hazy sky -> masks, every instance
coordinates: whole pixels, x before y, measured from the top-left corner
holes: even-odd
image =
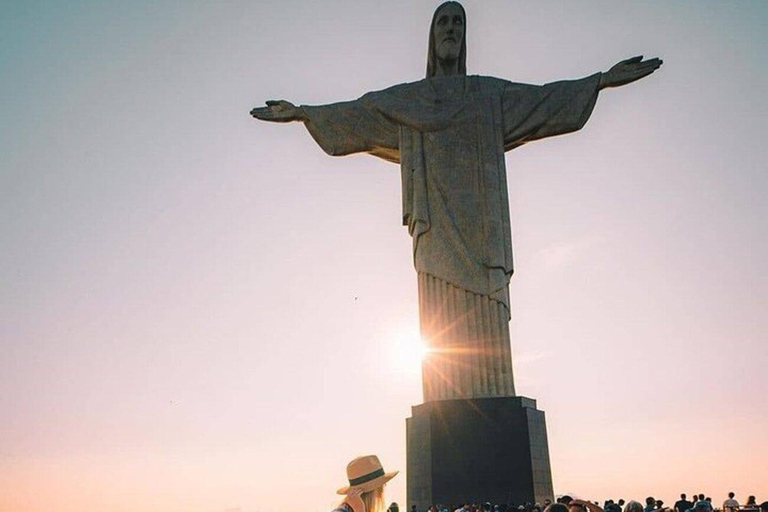
[[[424,75],[429,20],[438,1],[212,1],[4,1],[0,19],[0,511],[327,512],[350,458],[378,452],[386,468],[405,470],[405,419],[421,400],[420,369],[414,346],[418,325],[416,284],[407,232],[400,224],[399,168],[368,156],[328,158],[300,125],[256,123],[247,113],[266,99],[281,98],[309,104],[349,99]],[[629,87],[601,92],[594,114],[582,132],[521,147],[507,156],[517,273],[512,282],[512,340],[517,390],[546,410],[555,489],[592,499],[661,497],[670,504],[679,492],[704,492],[721,502],[728,490],[768,500],[768,383],[768,271],[768,98],[768,1],[467,1],[468,72],[534,83],[586,76],[633,55],[659,56],[666,62],[659,72]],[[405,504],[405,474],[388,485],[388,499]]]

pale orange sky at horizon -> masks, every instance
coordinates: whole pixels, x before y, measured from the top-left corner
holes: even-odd
[[[302,126],[256,123],[247,113],[265,100],[282,98],[305,104],[330,103],[423,77],[429,21],[439,1],[258,2],[114,2],[33,0],[0,7],[0,211],[0,276],[0,344],[0,512],[235,512],[330,512],[352,457],[376,452],[386,468],[402,471],[387,487],[387,499],[405,507],[405,419],[421,400],[417,290],[408,233],[401,225],[399,168],[366,155],[332,159],[320,150]],[[768,386],[763,376],[768,360],[768,172],[768,67],[768,2],[550,1],[467,0],[468,72],[534,84],[586,76],[633,55],[664,58],[662,70],[634,85],[601,93],[591,119],[581,132],[524,146],[506,155],[517,274],[512,280],[512,347],[516,389],[546,412],[555,491],[594,500],[660,498],[671,506],[681,492],[708,494],[718,506],[730,491],[768,501]]]

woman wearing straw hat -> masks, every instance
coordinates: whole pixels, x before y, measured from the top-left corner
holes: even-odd
[[[334,512],[385,512],[386,508],[384,497],[384,484],[396,475],[400,471],[385,472],[377,456],[373,455],[366,455],[354,459],[347,465],[347,473],[349,484],[337,490],[337,494],[346,495],[344,500]]]

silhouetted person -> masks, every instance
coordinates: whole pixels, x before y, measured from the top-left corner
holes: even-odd
[[[698,499],[695,504],[694,509],[697,510],[707,510],[711,511],[713,508],[710,501],[707,501],[704,494],[699,494]]]
[[[737,500],[735,500],[735,492],[728,492],[728,499],[724,501],[723,506],[723,512],[735,512],[735,510],[739,508],[739,504]]]
[[[644,509],[644,512],[652,512],[657,509],[656,508],[656,501],[654,497],[648,496],[645,501],[646,505]]]
[[[687,497],[684,493],[680,495],[681,499],[676,502],[674,506],[676,512],[685,512],[693,507],[693,503],[687,500]]]
[[[698,501],[697,501],[694,507],[694,512],[712,512],[711,505],[712,504],[710,504],[704,500],[700,500]]]

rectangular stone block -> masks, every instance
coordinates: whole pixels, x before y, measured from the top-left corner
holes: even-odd
[[[544,413],[536,408],[536,401],[525,397],[500,397],[494,398],[432,401],[412,408],[412,417],[406,420],[407,440],[407,501],[409,509],[413,504],[421,512],[433,504],[458,505],[467,502],[511,503],[516,504],[541,502],[546,498],[553,499],[553,492]]]

